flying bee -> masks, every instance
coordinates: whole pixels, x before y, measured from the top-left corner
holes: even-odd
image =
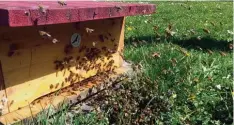
[[[44,38],[51,38],[51,35],[48,33],[44,31],[39,31],[39,35],[40,35]]]
[[[207,50],[210,55],[214,54],[212,53],[214,52],[209,49],[207,49]]]
[[[92,45],[95,47],[97,43],[98,42],[92,42]]]
[[[56,40],[58,39],[53,38],[52,43],[54,43],[54,44],[60,41]]]
[[[94,31],[94,29],[86,28],[86,32],[89,33],[95,32]]]

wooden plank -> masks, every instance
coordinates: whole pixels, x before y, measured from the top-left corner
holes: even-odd
[[[128,16],[136,15],[149,14],[154,13],[155,9],[156,9],[155,4],[146,4],[132,3],[114,2],[80,1],[66,1],[67,4],[63,6],[56,1],[32,1],[28,2],[27,1],[23,2],[0,2],[0,12],[1,16],[0,25],[5,25],[13,27],[22,26],[44,25],[53,24],[66,23],[84,21],[110,18]]]
[[[2,116],[0,116],[0,121],[4,124],[11,124],[22,120],[23,119],[31,117],[35,117],[39,112],[44,111],[50,107],[58,111],[59,107],[63,104],[66,104],[71,105],[76,103],[87,97],[92,94],[96,93],[96,92],[106,88],[114,83],[115,83],[119,82],[125,78],[127,77],[123,75],[126,74],[125,75],[132,72],[131,66],[129,64],[125,63],[122,66],[116,69],[115,70],[116,73],[108,73],[108,75],[98,75],[83,81],[79,83],[77,83],[62,89],[56,92],[49,94],[38,99],[29,104],[28,106],[22,107],[16,111],[11,112],[6,114]],[[111,82],[104,82],[103,78],[104,79],[106,80],[113,81]]]
[[[112,53],[107,56],[108,51],[114,51],[112,49],[123,50],[119,48],[123,46],[123,18],[114,18],[116,19],[99,20],[95,21],[83,22],[79,24],[70,24],[52,25],[44,28],[55,38],[60,41],[54,45],[50,40],[41,39],[36,29],[42,29],[42,27],[22,28],[13,29],[15,28],[6,29],[3,34],[6,36],[0,44],[0,58],[3,68],[3,72],[6,88],[6,93],[8,100],[8,105],[11,112],[29,104],[35,99],[59,89],[63,86],[64,87],[94,75],[99,71],[105,71],[109,69],[107,64],[111,61],[114,61],[111,67],[120,67],[122,60],[118,51]],[[80,33],[82,38],[80,47],[71,49],[71,52],[66,55],[64,51],[65,46],[70,42],[71,35],[76,32]],[[71,62],[69,67],[70,71],[66,67],[61,71],[55,69],[54,60],[62,60],[66,57],[70,57],[71,55],[75,60],[79,55],[80,57],[79,61],[75,62]],[[83,58],[87,54],[86,50],[79,52],[83,45],[89,48],[97,48],[101,51],[96,61],[92,62]],[[17,51],[21,54],[14,54],[10,57],[6,55],[9,50],[8,46],[13,43],[18,45]],[[95,65],[100,64],[100,70],[92,68],[93,69],[87,72],[88,66],[95,63]],[[73,76],[73,81],[67,81],[68,77],[73,73],[78,75],[79,79]],[[91,28],[95,30],[91,33],[87,33],[86,28]],[[78,70],[76,66],[83,64]],[[95,42],[96,46],[93,46],[93,42]],[[107,50],[102,50],[104,46]],[[101,34],[103,38],[99,38]],[[21,33],[22,31],[22,35],[18,35]]]

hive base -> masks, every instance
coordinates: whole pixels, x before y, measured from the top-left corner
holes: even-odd
[[[88,97],[100,91],[113,84],[113,83],[117,83],[127,78],[128,74],[131,74],[132,70],[131,65],[125,62],[124,62],[122,66],[118,68],[113,72],[108,72],[102,73],[77,83],[71,85],[49,94],[45,96],[39,98],[35,100],[31,103],[24,107],[18,109],[18,110],[8,113],[4,115],[0,116],[0,122],[7,125],[13,123],[18,122],[26,118],[34,117],[39,113],[51,107],[58,111],[61,106],[65,104],[72,105],[78,103]]]

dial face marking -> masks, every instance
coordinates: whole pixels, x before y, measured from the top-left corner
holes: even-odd
[[[81,37],[78,33],[74,33],[71,38],[71,43],[73,47],[78,47],[80,45]]]

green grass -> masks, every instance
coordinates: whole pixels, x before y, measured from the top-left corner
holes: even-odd
[[[73,123],[78,125],[85,124],[154,124],[161,125],[165,124],[172,125],[180,125],[187,124],[191,125],[210,124],[232,124],[233,110],[232,94],[233,90],[232,85],[233,74],[232,50],[230,49],[233,39],[233,35],[228,33],[228,30],[232,31],[233,27],[233,21],[232,10],[233,6],[231,2],[150,2],[157,4],[157,13],[149,16],[126,17],[126,31],[125,36],[126,45],[124,54],[126,59],[131,61],[138,65],[142,66],[143,73],[129,81],[116,91],[113,90],[108,98],[104,98],[107,92],[104,92],[100,95],[105,99],[99,100],[94,98],[96,105],[104,105],[104,112],[98,113],[79,114],[73,117]],[[169,24],[173,27],[170,29],[176,33],[172,36],[166,37],[165,30]],[[38,121],[41,123],[49,124],[46,118]],[[53,119],[58,119],[68,112],[64,111],[61,115]],[[57,123],[65,124],[65,120],[61,120]],[[153,57],[154,52],[161,56]],[[208,30],[210,33],[204,32],[204,29]],[[105,100],[110,103],[104,104]],[[219,53],[224,51],[224,55]],[[158,29],[154,30],[155,25]],[[193,33],[189,30],[193,29]],[[213,52],[211,55],[209,51]]]

